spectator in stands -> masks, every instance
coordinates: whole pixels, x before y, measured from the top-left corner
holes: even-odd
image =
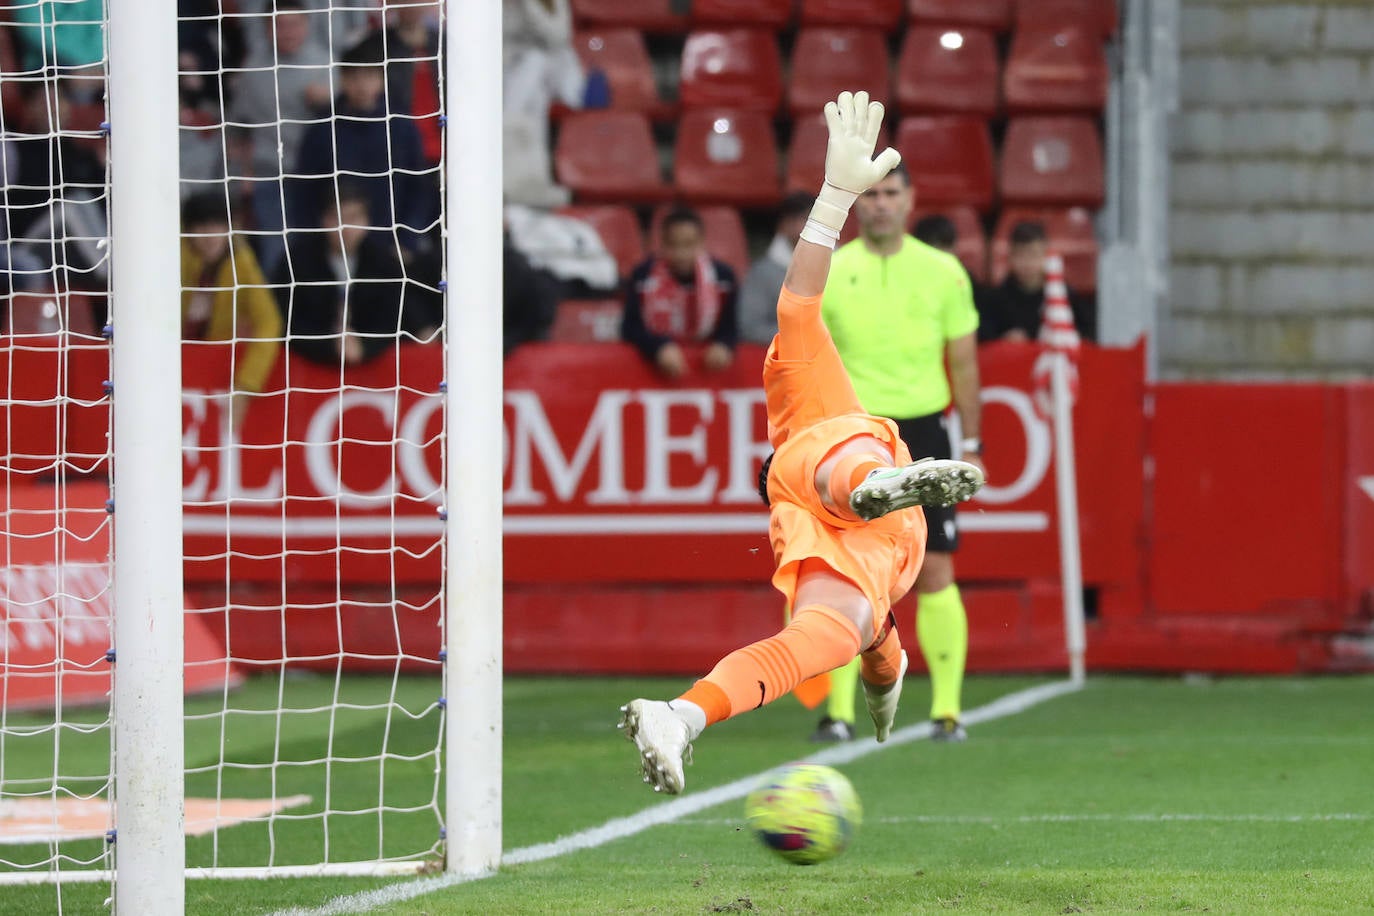
[[[351,366],[361,364],[397,345],[403,334],[423,342],[434,338],[443,313],[436,269],[425,283],[406,271],[393,234],[369,228],[371,196],[360,185],[344,183],[340,188],[337,204],[331,200],[324,205],[320,220],[323,230],[291,232],[288,255],[275,278],[286,291],[285,309],[293,351],[322,364]]]
[[[308,120],[328,114],[330,102],[330,57],[327,49],[312,38],[303,0],[276,0],[276,14],[259,20],[268,41],[256,43],[242,71],[233,77],[233,102],[228,118],[244,131],[249,161],[235,163],[234,175],[252,176],[251,199],[254,229],[267,233],[279,233],[284,228],[281,180],[284,167],[295,163]],[[274,273],[284,252],[284,239],[278,234],[255,235],[254,244],[265,272]]]
[[[102,68],[105,52],[103,25],[105,17],[104,0],[66,0],[61,2],[6,3],[17,39],[21,68],[28,71],[61,70],[68,75],[73,68]]]
[[[378,33],[364,39],[345,53],[339,75],[340,92],[335,100],[334,117],[310,127],[302,139],[296,172],[301,176],[287,181],[288,227],[295,228],[313,227],[328,203],[333,204],[339,174],[346,172],[369,199],[369,227],[391,231],[396,228],[400,242],[410,250],[420,247],[421,235],[438,216],[438,196],[425,192],[420,138],[412,119],[387,111],[384,38]]]
[[[303,0],[313,43],[328,49],[332,56],[336,56],[360,40],[380,23],[381,0]],[[270,51],[272,40],[270,28],[253,28],[251,24],[268,19],[273,12],[275,0],[237,0],[237,6],[242,18],[250,26],[244,30],[248,56],[253,56]]]
[[[248,341],[236,359],[236,371],[231,387],[230,416],[232,429],[240,429],[251,394],[262,391],[277,359],[281,346],[283,325],[279,310],[250,246],[232,238],[229,211],[223,190],[191,195],[182,205],[181,281],[182,287],[182,335],[184,340],[227,341]]]
[[[21,83],[22,130],[11,133],[7,140],[6,181],[3,198],[6,227],[11,236],[11,264],[36,274],[53,270],[58,288],[105,289],[107,259],[99,244],[108,237],[105,202],[105,168],[102,156],[104,145],[92,147],[59,127],[71,123],[71,83],[65,79]]]
[[[179,155],[182,199],[196,193],[222,192],[227,176],[223,115],[219,88],[220,78],[213,68],[213,63],[188,50],[182,50],[179,55]]]
[[[621,330],[622,339],[631,344],[668,379],[680,378],[688,369],[683,343],[704,342],[703,367],[708,371],[720,371],[732,364],[737,336],[737,282],[732,268],[708,255],[704,243],[704,224],[699,214],[688,208],[675,208],[664,217],[661,228],[661,252],[638,265],[629,278]]]
[[[422,150],[427,163],[437,165],[442,153],[442,131],[439,121],[440,104],[438,71],[441,37],[438,22],[438,0],[391,0],[387,48],[391,62],[388,66],[388,89],[393,113],[404,113],[413,116],[422,141]]]
[[[206,75],[202,88],[203,96],[193,100],[196,105],[208,105],[217,110],[226,109],[229,100],[222,96],[227,90],[224,74],[242,66],[245,59],[245,48],[242,17],[223,14],[236,12],[232,3],[221,0],[177,0],[178,26],[178,47],[184,60],[188,54],[195,58]]]
[[[814,203],[814,197],[804,192],[796,192],[785,197],[780,208],[774,235],[765,254],[751,265],[739,296],[739,336],[743,340],[768,346],[777,330],[776,304],[792,254]]]
[[[957,241],[957,230],[952,220],[943,214],[930,214],[917,221],[912,233],[915,238],[924,243],[945,253],[954,254]]]
[[[504,353],[507,357],[519,344],[547,339],[557,314],[561,285],[557,278],[549,272],[536,267],[512,243],[508,232],[503,240],[503,273]]]
[[[1000,285],[988,290],[979,297],[980,324],[979,340],[983,342],[998,340],[1023,342],[1036,340],[1040,332],[1044,302],[1045,262],[1049,249],[1046,230],[1040,222],[1025,221],[1013,226],[1009,239],[1008,274]],[[1069,298],[1079,335],[1086,340],[1096,339],[1091,310],[1084,301],[1070,290]]]
[[[539,207],[553,207],[568,203],[569,193],[551,180],[548,124],[549,108],[555,99],[572,108],[581,108],[587,81],[572,45],[572,18],[569,0],[503,0],[503,47],[504,191],[507,201]]]

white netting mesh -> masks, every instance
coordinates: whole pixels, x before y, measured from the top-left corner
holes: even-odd
[[[210,869],[423,861],[441,852],[442,618],[442,318],[440,6],[437,0],[181,0],[178,5],[181,176],[186,649],[186,806],[188,867]],[[106,206],[102,3],[22,1],[4,11],[3,37],[15,53],[3,62],[6,282],[14,286],[0,348],[5,380],[5,555],[4,704],[0,716],[0,824],[22,799],[41,802],[56,832],[78,816],[57,811],[53,798],[84,799],[100,830],[85,839],[0,846],[0,870],[109,867],[105,830],[112,828],[109,677],[108,462]],[[72,710],[70,673],[63,693],[23,703],[15,685],[39,681],[55,656],[99,686],[91,706]],[[46,626],[46,663],[14,648]],[[63,57],[85,49],[83,23],[93,30],[95,61]],[[20,22],[65,21],[48,30]]]
[[[5,192],[0,228],[0,385],[0,653],[0,872],[53,876],[110,864],[105,834],[112,826],[110,663],[106,656],[112,645],[108,499],[109,413],[102,382],[110,376],[107,346],[101,330],[107,318],[107,194],[103,99],[104,17],[100,1],[54,5],[23,0],[5,4],[0,32],[0,175]],[[70,909],[59,886],[55,897],[58,911]]]

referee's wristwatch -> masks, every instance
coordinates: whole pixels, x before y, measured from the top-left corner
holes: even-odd
[[[972,437],[961,439],[960,448],[961,454],[973,455],[982,457],[982,438]]]

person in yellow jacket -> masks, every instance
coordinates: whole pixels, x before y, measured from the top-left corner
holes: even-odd
[[[280,310],[249,244],[232,238],[228,205],[221,192],[205,192],[189,196],[182,207],[181,279],[182,291],[182,338],[187,341],[246,341],[236,357],[230,405],[231,426],[235,431],[241,426],[249,399],[264,387],[282,348],[284,325]]]

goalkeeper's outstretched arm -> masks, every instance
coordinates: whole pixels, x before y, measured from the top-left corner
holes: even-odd
[[[829,135],[823,184],[795,251],[784,282],[785,287],[797,295],[806,297],[819,295],[823,292],[828,273],[831,255],[852,205],[858,196],[887,175],[901,161],[898,152],[890,147],[873,159],[873,151],[881,129],[885,106],[869,99],[867,92],[850,93],[846,91],[824,108]]]
[[[806,298],[819,297],[824,291],[832,254],[851,206],[857,197],[882,178],[900,162],[900,155],[890,146],[874,159],[873,153],[885,110],[881,102],[870,102],[867,92],[850,93],[846,91],[824,108],[829,134],[825,166],[825,180],[794,252],[786,275],[778,313],[780,350],[788,349],[789,340],[802,338],[785,333],[789,317],[783,306],[788,296]],[[806,353],[790,354],[779,352],[783,359],[808,358]]]

